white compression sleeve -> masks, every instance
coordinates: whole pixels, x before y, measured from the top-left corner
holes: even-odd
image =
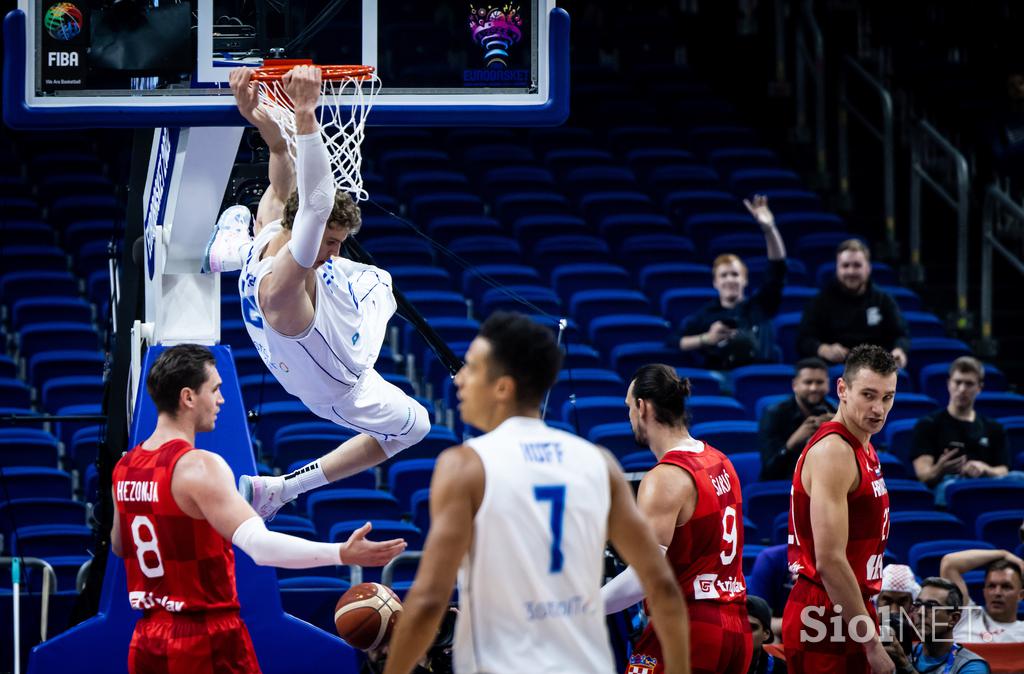
[[[332,175],[329,156],[319,130],[314,133],[296,136],[296,178],[298,194],[298,208],[294,219],[289,247],[293,257],[298,264],[307,268],[313,267],[316,262],[327,221],[333,209],[336,189]]]
[[[269,531],[261,518],[256,515],[245,521],[237,528],[232,537],[232,543],[249,555],[258,565],[297,569],[343,564],[340,558],[340,544],[334,544],[308,541],[301,538],[276,532]]]
[[[630,566],[625,570],[602,587],[601,595],[604,602],[605,614],[612,614],[617,613],[643,600],[644,593],[638,577],[634,569]],[[658,545],[664,555],[668,547]]]

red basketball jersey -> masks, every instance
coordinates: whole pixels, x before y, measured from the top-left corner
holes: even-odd
[[[152,452],[137,446],[120,459],[113,472],[114,497],[120,525],[130,605],[136,610],[164,610],[171,614],[222,609],[239,609],[235,580],[235,566],[232,546],[206,520],[194,519],[183,512],[172,497],[171,482],[174,468],[178,460],[193,447],[183,440],[171,440]]]
[[[814,583],[822,585],[816,566],[814,542],[810,519],[810,498],[801,481],[802,468],[809,448],[826,436],[833,434],[839,435],[852,447],[859,471],[859,486],[847,495],[849,536],[846,551],[846,556],[856,577],[861,593],[866,597],[880,592],[884,552],[889,532],[889,499],[879,460],[870,441],[865,448],[844,425],[838,422],[827,422],[822,424],[806,445],[796,465],[791,493],[788,558],[791,570],[798,573]]]
[[[742,499],[739,480],[732,464],[724,454],[705,443],[701,450],[673,450],[666,453],[659,463],[676,466],[686,471],[694,480],[697,491],[696,509],[689,521],[676,529],[666,555],[675,573],[680,587],[688,601],[708,601],[720,603],[746,602],[745,580],[742,568],[743,532]]]

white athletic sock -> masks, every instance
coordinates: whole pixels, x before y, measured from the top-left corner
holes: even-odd
[[[329,483],[321,466],[320,460],[318,459],[285,476],[281,497],[282,501],[289,501],[301,494]]]

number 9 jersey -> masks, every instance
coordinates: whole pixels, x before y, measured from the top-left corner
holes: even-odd
[[[129,601],[133,609],[144,610],[148,616],[155,612],[173,614],[222,609],[239,609],[236,587],[233,547],[205,520],[191,518],[180,509],[171,492],[171,481],[176,462],[193,447],[185,440],[171,440],[152,452],[137,446],[120,459],[114,469],[112,479],[116,509],[122,535]]]

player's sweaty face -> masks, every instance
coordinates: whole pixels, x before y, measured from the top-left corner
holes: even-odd
[[[492,385],[494,381],[489,371],[491,347],[489,341],[477,336],[471,343],[467,351],[464,364],[457,374],[454,381],[457,390],[458,406],[461,417],[465,423],[481,428],[484,419],[493,405]]]
[[[340,255],[340,249],[342,244],[348,236],[348,230],[328,223],[324,233],[314,268],[318,268],[332,257]]]
[[[849,382],[841,379],[840,398],[845,408],[844,417],[851,421],[868,434],[878,433],[884,425],[887,415],[893,406],[896,390],[897,373],[882,375],[867,368],[860,368]]]
[[[224,401],[221,391],[222,380],[214,365],[206,364],[207,378],[196,392],[197,398],[197,432],[208,432],[213,430],[220,407]]]

